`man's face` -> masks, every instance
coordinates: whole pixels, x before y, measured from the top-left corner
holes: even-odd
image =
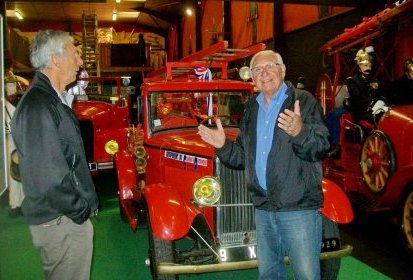
[[[260,55],[256,57],[256,58],[251,70],[252,72],[252,77],[254,82],[260,91],[262,91],[264,94],[273,95],[278,91],[282,84],[284,80],[285,74],[285,65],[273,60],[269,57],[265,55]]]
[[[360,71],[362,74],[362,75],[366,77],[370,75],[372,67],[372,66],[371,62],[367,62],[365,63],[360,63],[359,66]]]
[[[76,76],[80,66],[84,63],[83,62],[73,43],[69,42],[68,41],[65,45],[65,54],[61,57],[62,61],[61,69],[65,84],[67,85],[71,83],[76,80]]]

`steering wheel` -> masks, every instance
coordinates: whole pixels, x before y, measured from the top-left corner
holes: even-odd
[[[218,114],[216,115],[211,115],[203,119],[200,123],[200,124],[204,124],[208,122],[210,120],[218,118],[224,118],[228,119],[234,123],[237,124],[237,121],[233,119],[230,115]]]

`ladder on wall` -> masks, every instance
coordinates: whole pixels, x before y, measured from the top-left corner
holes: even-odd
[[[94,13],[87,14],[83,13],[82,16],[82,39],[83,43],[82,52],[83,67],[87,72],[89,76],[94,77],[100,77],[100,72],[99,53],[97,37],[97,25],[98,27],[97,15]],[[87,93],[95,94],[99,94],[101,93],[97,83],[90,82],[86,90]]]

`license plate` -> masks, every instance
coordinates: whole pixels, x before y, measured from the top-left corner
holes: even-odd
[[[219,250],[220,258],[221,262],[233,262],[237,261],[254,260],[257,258],[256,253],[256,245],[245,245],[247,246],[234,247],[220,248]]]
[[[321,252],[327,252],[336,251],[340,249],[340,242],[338,238],[324,238],[322,242],[322,245]]]

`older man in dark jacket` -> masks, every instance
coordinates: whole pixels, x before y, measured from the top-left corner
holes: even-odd
[[[217,130],[213,130],[201,125],[198,129],[202,139],[216,148],[217,154],[224,163],[237,168],[244,167],[247,173],[248,187],[256,209],[257,249],[258,264],[260,279],[288,279],[283,257],[288,254],[295,279],[320,279],[319,255],[321,250],[322,230],[320,209],[323,203],[323,197],[321,185],[322,176],[321,159],[329,147],[328,138],[328,131],[325,125],[321,108],[313,96],[307,91],[296,89],[290,82],[284,81],[286,68],[280,55],[269,50],[257,53],[251,60],[251,70],[254,82],[261,92],[247,103],[240,127],[240,133],[235,143],[226,139],[220,120],[217,120]]]
[[[26,197],[23,202],[22,209],[25,220],[29,225],[34,246],[39,249],[42,259],[43,269],[46,279],[89,279],[93,248],[93,228],[89,218],[97,211],[98,201],[93,182],[89,172],[82,141],[78,122],[70,107],[66,103],[64,95],[66,86],[75,80],[79,66],[83,63],[73,44],[73,39],[67,32],[46,30],[39,32],[33,40],[30,47],[30,61],[37,71],[31,85],[19,103],[12,121],[12,134],[18,151],[21,179]]]

